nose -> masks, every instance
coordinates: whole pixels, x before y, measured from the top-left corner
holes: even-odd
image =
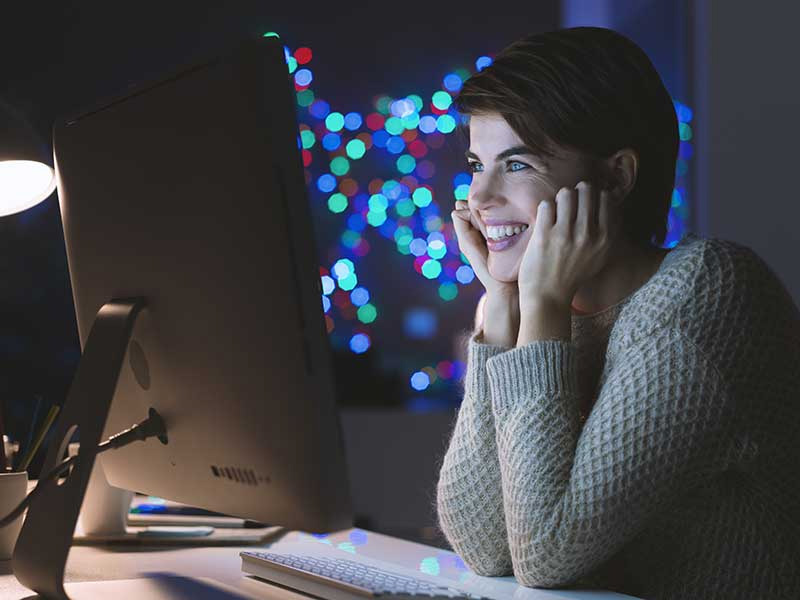
[[[478,178],[474,177],[469,187],[468,198],[468,206],[473,209],[478,210],[484,210],[502,203],[503,201],[502,191],[489,175]]]

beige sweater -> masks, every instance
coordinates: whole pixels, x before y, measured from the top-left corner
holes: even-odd
[[[535,587],[589,587],[609,589],[653,600],[800,599],[800,312],[779,279],[753,251],[736,243],[687,235],[666,257],[651,279],[623,302],[595,315],[573,316],[572,341],[544,340],[513,349],[481,344],[480,333],[470,339],[463,399],[437,485],[437,507],[441,531],[469,567],[480,575],[515,575],[520,584]]]

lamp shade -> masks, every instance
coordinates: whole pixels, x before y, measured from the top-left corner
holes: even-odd
[[[35,205],[50,196],[56,186],[56,181],[52,161],[39,137],[24,117],[10,105],[0,99],[0,217],[16,213]]]

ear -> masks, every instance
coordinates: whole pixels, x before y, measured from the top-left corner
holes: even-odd
[[[612,198],[617,204],[621,204],[630,193],[635,185],[637,179],[639,158],[637,152],[630,148],[623,148],[616,152],[605,161],[606,171],[609,177],[608,188]]]

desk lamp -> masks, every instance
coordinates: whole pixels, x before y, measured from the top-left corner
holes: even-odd
[[[20,212],[33,206],[49,197],[57,186],[51,157],[33,129],[19,112],[0,99],[0,217]]]

